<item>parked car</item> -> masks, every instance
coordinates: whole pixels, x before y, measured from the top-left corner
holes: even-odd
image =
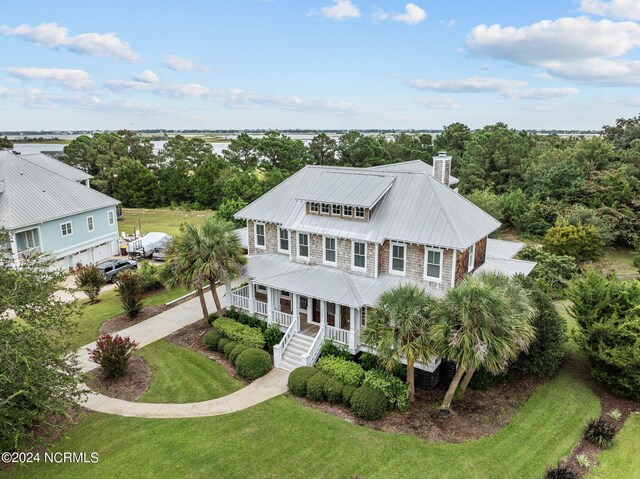
[[[103,273],[107,282],[115,283],[118,274],[125,270],[132,269],[134,270],[137,269],[137,262],[133,260],[117,259],[110,259],[98,264],[97,266],[99,270]]]
[[[152,259],[156,261],[165,261],[166,259],[166,249],[163,245],[162,247],[158,247],[153,250]]]

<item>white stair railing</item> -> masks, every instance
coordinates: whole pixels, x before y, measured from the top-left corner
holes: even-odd
[[[280,325],[284,327],[288,327],[295,322],[294,320],[294,316],[290,314],[280,311],[274,310],[272,311],[273,317],[273,322]]]
[[[303,365],[308,366],[312,366],[316,361],[319,357],[323,342],[325,334],[325,325],[321,325],[318,332],[315,337],[307,353],[302,355],[302,359]]]
[[[287,329],[279,344],[274,346],[274,367],[280,367],[282,362],[282,356],[293,336],[295,331],[295,323],[292,322]]]

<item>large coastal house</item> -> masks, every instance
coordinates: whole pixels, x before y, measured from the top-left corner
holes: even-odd
[[[348,348],[353,354],[371,349],[360,340],[360,332],[366,324],[366,313],[382,292],[397,285],[412,283],[422,286],[429,294],[440,297],[469,274],[484,270],[496,271],[507,275],[528,274],[536,263],[512,259],[523,244],[489,239],[488,235],[500,227],[500,223],[452,189],[457,180],[450,175],[452,157],[440,152],[433,160],[433,167],[419,160],[370,168],[307,166],[236,214],[236,218],[247,220],[249,261],[244,273],[249,282],[229,295],[227,304],[280,326],[285,335],[275,351],[275,365],[286,369],[315,364],[323,341],[329,340]],[[433,384],[440,360],[418,366]]]
[[[81,264],[95,263],[116,254],[118,250],[117,200],[90,188],[90,175],[44,154],[18,155],[6,150],[0,150],[0,227],[8,231],[10,240],[8,244],[0,245],[5,251],[9,251],[16,266],[28,255],[38,252],[50,254],[55,259],[54,268],[65,269]]]

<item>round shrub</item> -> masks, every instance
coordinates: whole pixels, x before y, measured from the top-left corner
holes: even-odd
[[[211,350],[218,350],[218,342],[222,339],[222,335],[216,330],[212,330],[205,334],[204,338],[204,342],[207,348]]]
[[[387,399],[381,391],[367,386],[363,386],[357,389],[356,389],[351,398],[351,408],[353,413],[359,417],[368,420],[375,420],[383,418],[386,414],[387,410]]]
[[[223,351],[226,344],[230,342],[230,341],[228,338],[224,337],[222,337],[218,342],[217,350],[221,352]]]
[[[244,350],[248,349],[248,346],[245,345],[241,343],[238,343],[229,354],[228,357],[229,361],[235,365],[236,362],[238,357]]]
[[[324,383],[330,378],[326,373],[319,372],[308,380],[307,385],[307,396],[310,400],[319,402],[325,399],[324,388]]]
[[[236,360],[236,367],[238,374],[249,380],[254,380],[268,373],[272,368],[272,363],[271,356],[265,350],[254,348],[248,348],[240,353]]]
[[[336,404],[342,402],[342,392],[344,388],[344,384],[337,380],[330,377],[324,384],[324,394],[327,400],[331,403]]]
[[[342,401],[344,405],[349,406],[351,405],[351,399],[356,389],[356,387],[351,385],[345,385],[342,391]]]
[[[317,369],[307,366],[297,368],[289,374],[288,387],[292,394],[299,397],[304,397],[307,393],[307,384],[310,378],[314,376],[318,371]]]
[[[614,441],[616,433],[616,430],[614,426],[604,419],[599,418],[590,420],[584,431],[584,437],[590,442],[603,448],[607,448],[611,447]]]
[[[233,350],[239,343],[234,341],[230,341],[224,345],[223,350],[224,354],[228,359],[230,355]]]

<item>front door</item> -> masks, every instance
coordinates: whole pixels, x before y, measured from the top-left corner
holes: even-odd
[[[299,300],[299,308],[300,326],[303,330],[307,323],[308,319],[309,300],[308,297],[300,295]]]
[[[314,298],[312,301],[313,303],[313,312],[312,321],[319,324],[321,321],[321,304],[320,300]]]

